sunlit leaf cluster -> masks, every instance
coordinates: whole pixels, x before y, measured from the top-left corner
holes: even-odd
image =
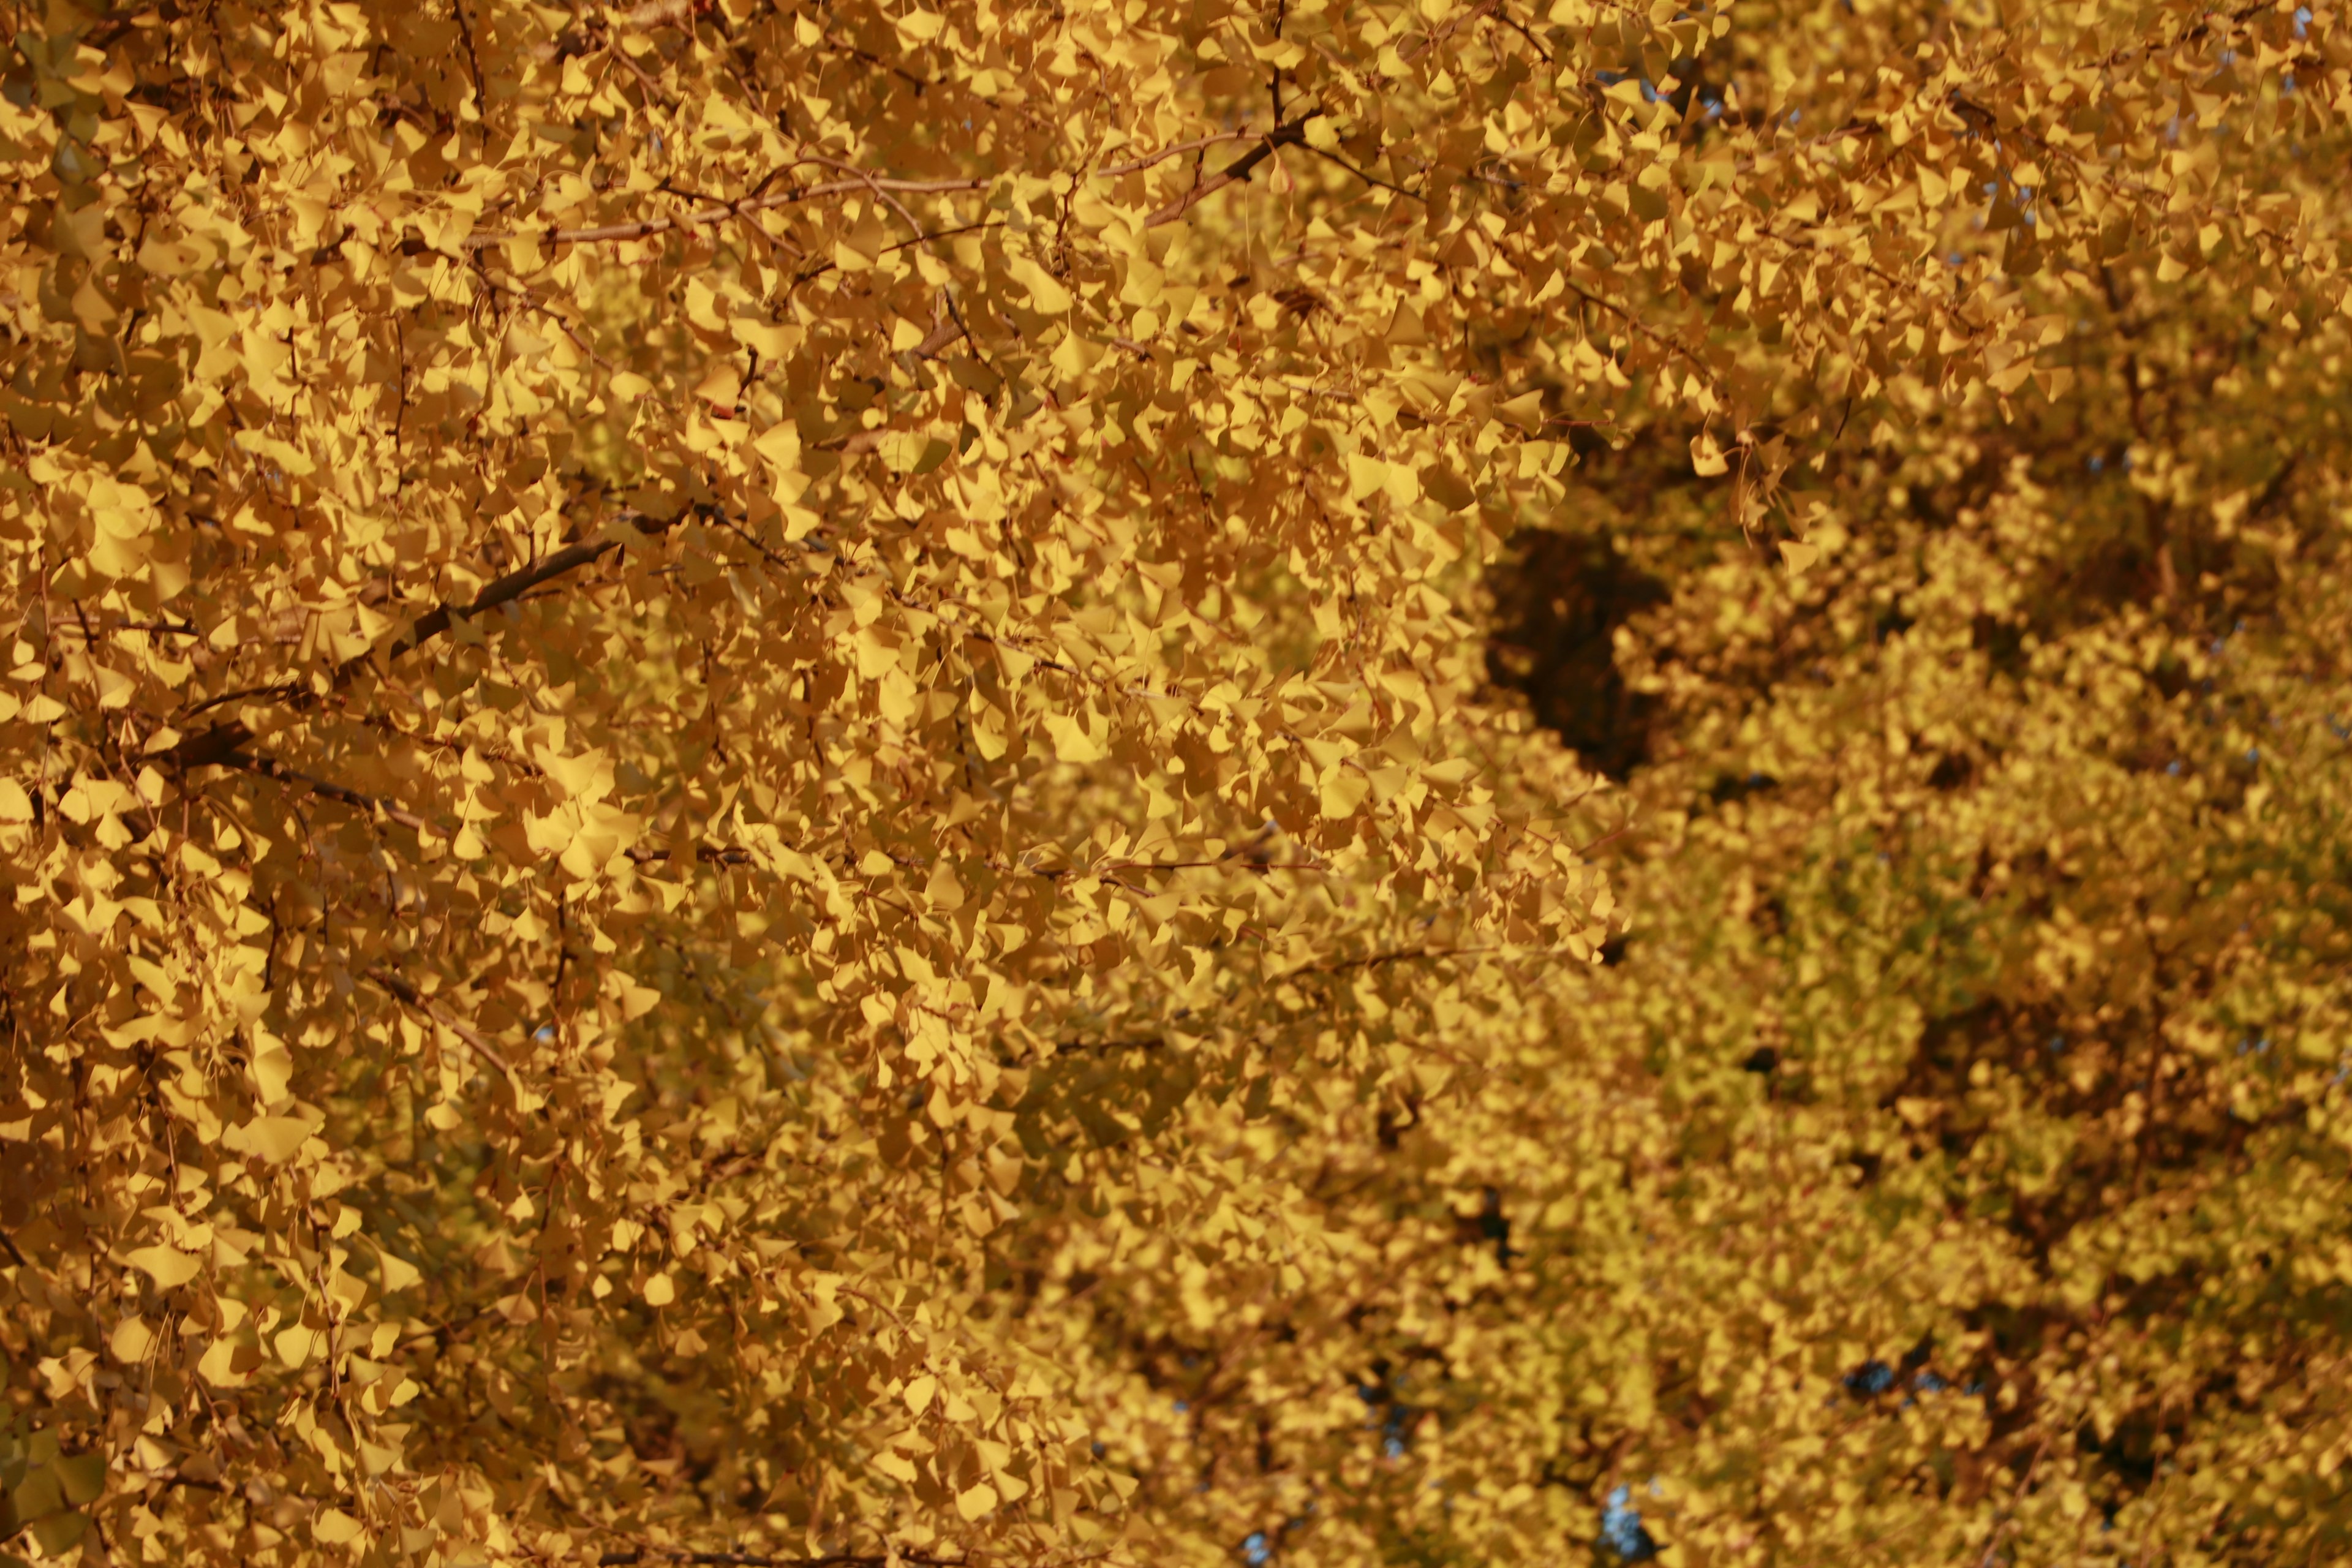
[[[2341,1005],[2321,970],[2257,961],[2278,919],[2325,964],[2334,774],[2227,761],[2327,707],[2336,468],[2344,43],[2325,7],[1375,5],[329,4],[79,6],[13,7],[0,89],[0,1467],[7,1552],[153,1563],[909,1563],[1540,1561],[1589,1550],[1612,1489],[1656,1474],[1659,1539],[1713,1562],[1871,1549],[1858,1497],[1989,1554],[2113,1494],[2063,1435],[2202,1397],[2224,1335],[2100,1385],[2068,1333],[2127,1332],[2114,1279],[2168,1279],[2228,1241],[2168,1173],[2175,1142],[2235,1122],[2319,1138],[2323,1048],[2232,1058],[2238,1033],[2324,1042]],[[1572,679],[1657,734],[1633,777],[1490,679],[1532,535],[1616,539],[1654,602]],[[1905,1335],[2024,1401],[1897,1415],[1943,1494],[1825,1390]],[[2079,1053],[1979,1073],[1982,1039],[2046,1016]],[[1733,1041],[1811,1068],[1805,1100],[1722,1065]],[[2001,1193],[2048,1218],[2040,1240],[1987,1245]],[[1706,812],[1717,768],[1783,782]],[[2257,1470],[2250,1439],[2208,1424],[2192,1439]],[[1819,1462],[1834,1444],[1885,1469],[1864,1484]],[[2142,1488],[2151,1530],[2196,1505]]]

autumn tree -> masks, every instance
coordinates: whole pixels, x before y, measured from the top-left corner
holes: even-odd
[[[1580,1127],[1601,1173],[1548,1171],[1485,1121],[1441,1133],[1467,1181],[1492,1184],[1524,1262],[1513,1360],[1619,1372],[1517,1413],[1530,1445],[1546,1408],[1572,1424],[1556,1474],[1596,1498],[1624,1485],[1653,1538],[1691,1561],[2264,1563],[2338,1557],[2347,1537],[2341,1192],[2346,1176],[2344,858],[2352,752],[2340,319],[2292,285],[2258,318],[2225,276],[2173,280],[2116,267],[2113,299],[2084,301],[2067,343],[2076,390],[2008,421],[1942,415],[1840,446],[1810,489],[1824,554],[1801,576],[1769,578],[1704,492],[1671,488],[1633,452],[1588,464],[1575,507],[1591,541],[1515,631],[1517,678],[1538,688],[1580,640],[1541,617],[1581,584],[1619,586],[1616,672],[1648,704],[1614,735],[1646,832],[1612,875],[1638,918],[1562,1016],[1563,1042],[1521,1069],[1520,1139]],[[1607,1204],[1559,1201],[1576,1179],[1609,1186]],[[1642,1290],[1607,1288],[1639,1258]]]
[[[1717,963],[1708,889],[1774,886],[1832,824],[1909,822],[1901,788],[1711,838],[1681,802],[1732,751],[1847,759],[1976,700],[1963,670],[1881,668],[1858,605],[2035,654],[2005,722],[2047,740],[2046,780],[2122,722],[2120,603],[2084,598],[2080,662],[2027,620],[2113,530],[2171,605],[2235,590],[2196,517],[2246,535],[2332,470],[2305,452],[2274,494],[2263,419],[2200,445],[2184,376],[2244,308],[2306,353],[2242,349],[2230,384],[2269,411],[2340,367],[2331,155],[2342,44],[2316,8],[1901,12],[1881,6],[977,6],[171,5],[95,14],[57,0],[7,14],[5,586],[15,648],[0,708],[0,1001],[10,1550],[99,1561],[908,1562],[1530,1560],[1583,1547],[1622,1476],[1672,1481],[1659,1538],[1730,1561],[1872,1545],[1848,1482],[1807,1463],[1837,1380],[1912,1332],[2036,1395],[1919,1436],[1921,1466],[1976,1467],[1939,1495],[1891,1468],[1869,1484],[1917,1537],[2006,1551],[2106,1486],[2076,1436],[2095,1390],[2042,1394],[2003,1369],[2083,1352],[2045,1297],[2126,1332],[2129,1316],[1931,1218],[2010,1190],[1927,1134],[2026,1099],[1954,1045],[1894,1096],[1853,1055],[1823,1057],[1849,1118],[1726,1097],[1779,1079],[1667,1070],[1759,1008],[1766,967]],[[1689,533],[1631,555],[1668,594],[1647,651],[1585,661],[1600,726],[1654,721],[1675,758],[1619,792],[1488,682],[1489,566],[1528,528],[1606,535],[1616,505]],[[2169,1193],[2164,1129],[2229,1100],[2214,1074],[2131,1110],[2120,1034],[2080,1114],[2116,1119],[2071,1192]],[[2152,513],[2062,505],[2030,463],[2124,408]],[[1926,980],[1813,926],[1853,1006],[1894,1053]],[[2128,798],[2084,785],[1935,827],[1959,845],[1998,816],[2109,821]],[[1819,713],[1777,701],[1797,605],[1823,623]],[[1633,943],[1599,857],[1638,848]],[[2144,911],[2218,934],[2233,893]],[[1899,1265],[1958,1283],[1921,1295],[1856,1289]],[[2173,1410],[2175,1358],[2117,1411]],[[1853,1150],[1895,1196],[1832,1179]],[[2253,1440],[2196,1427],[2246,1467]]]

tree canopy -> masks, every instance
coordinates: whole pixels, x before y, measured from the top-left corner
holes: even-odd
[[[0,712],[0,1284],[6,1551],[101,1562],[1264,1563],[1474,1563],[1660,1550],[1684,1560],[2275,1561],[2334,1550],[2342,1429],[2337,1112],[2343,973],[2342,161],[2347,45],[2326,6],[1732,5],[777,5],[769,0],[78,7],[9,10],[0,220],[0,618],[16,629]]]

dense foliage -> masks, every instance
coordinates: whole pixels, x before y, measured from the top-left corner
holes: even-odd
[[[8,1551],[100,1562],[1489,1562],[1662,1549],[1688,1560],[2269,1560],[2334,1551],[2337,1336],[2343,686],[2339,37],[2321,7],[1495,5],[900,6],[167,4],[105,12],[11,10],[0,213],[0,618],[16,628],[0,718],[0,1287]]]
[[[1561,718],[1592,754],[1625,757],[1645,833],[1618,883],[1638,920],[1573,1005],[1513,1124],[1530,1141],[1583,1121],[1612,1203],[1572,1205],[1532,1160],[1479,1162],[1528,1270],[1530,1362],[1648,1369],[1633,1393],[1599,1381],[1558,1405],[1580,1428],[1568,1474],[1597,1489],[1629,1485],[1644,1529],[1693,1561],[2274,1563],[2340,1557],[2352,1524],[2341,1485],[2352,1326],[2344,1292],[2352,708],[2342,330],[2282,331],[2214,281],[2167,289],[2121,279],[2068,342],[2079,393],[2008,422],[1945,416],[1838,448],[1815,485],[1825,556],[1803,576],[1773,581],[1710,538],[1707,497],[1657,482],[1631,454],[1590,464],[1575,547],[1530,540],[1497,666],[1538,693],[1613,642],[1621,698]]]

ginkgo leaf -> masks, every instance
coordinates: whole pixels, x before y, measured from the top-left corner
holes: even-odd
[[[313,1537],[323,1544],[338,1546],[349,1544],[362,1538],[364,1531],[358,1521],[339,1509],[328,1508],[320,1510],[311,1520],[310,1527]]]
[[[289,1367],[299,1368],[312,1354],[314,1336],[310,1329],[298,1324],[280,1331],[273,1337],[272,1343],[280,1361]]]
[[[212,1563],[646,1558],[926,1563],[1534,1562],[1584,1549],[1715,1563],[2052,1561],[2110,1538],[2137,1560],[2325,1561],[2341,1534],[2335,1121],[2343,1037],[2341,679],[2344,23],[2327,7],[1505,6],[1454,0],[1262,7],[691,4],[252,6],[30,6],[13,17],[0,158],[10,170],[0,605],[0,1332],[18,1397],[0,1443],[26,1552]]]
[[[1106,754],[1081,720],[1069,715],[1053,714],[1045,717],[1045,725],[1053,739],[1056,756],[1065,763],[1084,763],[1098,761]]]
[[[201,1261],[193,1255],[169,1246],[158,1245],[135,1249],[125,1255],[130,1263],[151,1276],[159,1289],[170,1289],[187,1283],[201,1271]]]
[[[245,1151],[272,1164],[282,1164],[294,1158],[310,1134],[310,1124],[297,1118],[261,1115],[236,1131]]]
[[[156,1340],[150,1327],[138,1317],[128,1317],[119,1322],[109,1337],[109,1349],[118,1361],[132,1363],[143,1361]]]

